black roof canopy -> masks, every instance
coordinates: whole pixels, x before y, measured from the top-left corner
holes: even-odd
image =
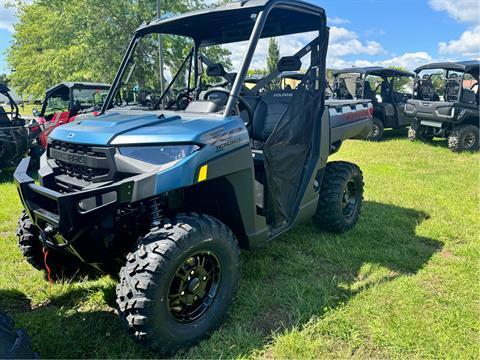
[[[10,90],[7,86],[7,85],[0,83],[0,93],[6,93],[10,91]]]
[[[270,6],[275,5],[266,22],[263,32],[261,37],[272,37],[319,30],[326,22],[325,12],[321,7],[298,0],[246,0],[224,4],[214,8],[208,8],[185,13],[171,17],[152,21],[141,25],[136,32],[139,37],[151,33],[160,33],[187,36],[204,45],[221,44],[248,40],[255,24],[256,14]]]
[[[367,75],[388,76],[395,76],[414,77],[414,73],[406,71],[396,69],[388,68],[377,66],[373,66],[369,67],[357,67],[347,68],[339,70],[332,70],[333,77],[341,74],[350,73],[355,73]]]
[[[111,85],[109,84],[102,83],[84,82],[62,82],[50,88],[46,91],[47,94],[55,91],[61,88],[65,88],[70,89],[70,88],[89,89],[103,89],[107,90],[110,89]]]
[[[470,61],[450,62],[444,62],[432,63],[421,66],[414,70],[416,74],[423,70],[430,69],[441,69],[459,71],[475,74],[478,76],[479,72],[480,65],[480,61],[476,60],[468,60]]]

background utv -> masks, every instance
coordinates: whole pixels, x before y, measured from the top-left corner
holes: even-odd
[[[413,119],[408,135],[410,141],[421,140],[430,140],[434,137],[447,138],[449,148],[453,151],[478,150],[480,137],[479,130],[479,77],[480,61],[471,61],[434,63],[421,66],[415,70],[416,75],[414,87],[414,97],[405,104],[405,114]]]
[[[333,96],[337,99],[367,99],[373,102],[373,117],[372,131],[367,137],[368,140],[377,141],[382,139],[385,128],[391,128],[396,129],[410,125],[411,119],[404,114],[404,108],[407,100],[412,98],[412,94],[411,81],[415,74],[410,72],[394,69],[374,66],[372,67],[356,67],[333,71],[334,80],[333,89]]]
[[[120,268],[117,298],[118,311],[134,340],[163,353],[168,353],[198,341],[218,325],[233,299],[239,276],[239,248],[255,248],[285,232],[298,222],[313,219],[325,231],[343,232],[351,229],[358,221],[363,195],[362,173],[356,165],[345,162],[326,163],[329,154],[339,149],[344,139],[368,133],[371,129],[371,104],[364,100],[334,100],[326,104],[324,99],[325,65],[328,36],[324,9],[299,1],[260,0],[230,3],[217,8],[192,12],[142,25],[135,33],[103,107],[103,115],[85,118],[57,128],[50,135],[46,154],[42,159],[38,186],[27,174],[29,159],[22,160],[14,175],[25,210],[19,221],[18,236],[23,253],[34,266],[43,270],[42,246],[49,249],[48,262],[56,275],[77,270],[81,262],[115,275]],[[143,42],[156,37],[157,32],[192,38],[193,45],[178,72],[160,97],[143,98],[141,103],[112,103],[142,81],[136,61],[145,60]],[[249,89],[243,84],[259,38],[312,32],[316,34],[312,41],[292,55],[281,58],[276,69]],[[202,51],[206,45],[246,41],[249,45],[237,76],[227,73],[222,65],[207,61]],[[308,67],[296,89],[271,89],[267,86],[284,72],[301,70],[305,56]],[[204,82],[205,76],[224,78],[223,86],[210,86]],[[202,63],[209,64],[204,72]]]

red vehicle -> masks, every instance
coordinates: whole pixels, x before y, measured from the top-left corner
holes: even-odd
[[[44,129],[38,140],[40,145],[45,149],[47,145],[48,135],[58,126],[71,122],[76,119],[79,114],[89,113],[98,111],[101,107],[110,87],[109,84],[81,82],[65,82],[54,86],[46,91],[46,96],[43,102],[41,111],[34,109],[33,114],[36,118],[37,123]]]

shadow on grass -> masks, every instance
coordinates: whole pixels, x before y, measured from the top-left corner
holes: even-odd
[[[0,170],[0,184],[7,183],[12,183],[13,181],[13,175],[15,171],[15,167],[11,167],[9,168],[5,168]],[[29,173],[29,177],[30,176],[35,180],[37,180],[39,174],[35,171],[31,172],[33,173]]]
[[[211,338],[175,356],[183,358],[230,358],[247,356],[255,350],[260,350],[271,340],[273,335],[301,327],[313,317],[320,318],[326,313],[345,305],[351,298],[373,286],[379,286],[403,276],[416,274],[441,247],[441,242],[416,235],[416,226],[427,218],[426,214],[414,210],[372,202],[366,202],[358,225],[353,231],[339,235],[322,233],[311,223],[299,226],[264,248],[242,254],[242,280],[236,300],[229,315],[218,331],[214,332]],[[29,331],[36,349],[42,357],[70,358],[87,357],[143,358],[156,356],[142,349],[127,337],[122,328],[120,321],[111,308],[115,298],[113,285],[96,289],[77,288],[54,299],[48,304],[32,309],[24,294],[14,291],[0,291],[0,306],[12,313],[17,322]],[[87,292],[98,291],[103,294],[102,306],[105,311],[77,311]]]
[[[3,183],[9,183],[13,181],[13,175],[15,168],[11,167],[12,168],[5,168],[0,170],[0,184]]]
[[[402,138],[407,138],[408,130],[406,127],[402,127],[404,128],[392,129],[385,129],[384,133],[382,137],[381,141],[387,141]]]

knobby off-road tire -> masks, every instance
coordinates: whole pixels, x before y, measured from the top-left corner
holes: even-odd
[[[39,230],[32,222],[24,210],[19,218],[16,232],[18,239],[18,243],[21,251],[26,260],[35,268],[42,271],[46,271],[44,260],[43,247],[39,235]],[[51,271],[52,280],[60,280],[64,278],[71,278],[77,275],[83,274],[87,269],[74,257],[49,249],[49,253],[47,257],[47,263]]]
[[[448,138],[448,148],[455,152],[466,151],[479,151],[479,127],[472,125],[463,125],[454,130]]]
[[[173,353],[181,347],[192,345],[205,337],[219,325],[233,299],[237,287],[239,275],[239,248],[235,237],[228,227],[213,217],[197,214],[178,214],[174,218],[166,219],[163,225],[152,229],[148,234],[140,239],[135,250],[128,254],[126,265],[120,270],[120,282],[116,288],[118,310],[125,326],[134,339],[143,345],[164,355]],[[189,310],[194,315],[188,316]],[[195,312],[197,305],[200,310]],[[198,300],[192,300],[196,295]]]
[[[321,185],[317,210],[314,216],[314,221],[322,230],[330,232],[342,233],[347,231],[354,227],[358,220],[360,214],[363,198],[363,189],[364,185],[362,172],[358,166],[352,163],[341,161],[335,161],[327,163]]]
[[[379,119],[375,117],[372,120],[372,130],[368,136],[367,135],[367,140],[374,141],[379,141],[382,139],[384,132],[384,127],[383,122]]]
[[[418,140],[421,141],[431,141],[434,137],[430,135],[426,135],[425,130],[420,126],[415,126],[413,125],[408,127],[408,134],[407,136],[409,140],[413,142]]]
[[[0,311],[0,359],[31,359],[38,358],[38,356],[32,349],[31,343],[29,338],[23,329],[15,329],[13,320],[4,313]]]

